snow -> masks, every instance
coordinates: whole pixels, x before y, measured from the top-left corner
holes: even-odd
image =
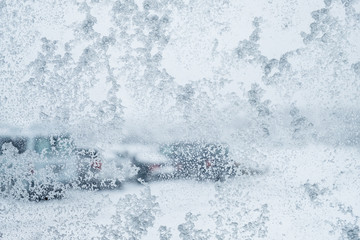
[[[123,153],[127,153],[131,156],[136,158],[139,161],[145,163],[164,163],[168,161],[168,160],[164,155],[159,153],[159,145],[143,144],[123,144],[119,145],[112,145],[105,149],[111,149],[112,152]]]
[[[360,167],[359,163],[360,153],[358,148],[344,147],[335,150],[325,145],[310,145],[301,147],[264,148],[260,150],[267,155],[265,164],[269,164],[269,171],[261,175],[241,176],[222,182],[200,182],[188,180],[173,180],[143,184],[127,183],[120,190],[88,191],[70,190],[64,199],[39,202],[28,202],[0,199],[1,222],[0,231],[5,239],[45,239],[51,237],[86,239],[100,236],[106,227],[113,226],[114,216],[121,215],[120,229],[133,230],[135,222],[131,213],[135,208],[138,215],[142,211],[146,220],[141,221],[145,225],[133,233],[142,239],[159,239],[159,229],[170,231],[173,239],[185,239],[190,236],[208,239],[215,239],[223,233],[224,239],[232,239],[236,234],[239,238],[262,239],[337,239],[344,234],[345,226],[357,224],[357,217],[360,213],[359,192],[354,190],[360,188],[359,171]],[[131,205],[118,204],[128,201],[130,196]],[[156,197],[152,201],[149,196]],[[236,222],[236,228],[232,230]]]
[[[359,0],[270,0],[266,1],[236,0],[127,0],[109,1],[89,0],[73,1],[19,1],[3,0],[0,4],[0,138],[70,133],[77,147],[96,150],[101,158],[102,170],[83,164],[91,172],[78,174],[75,164],[66,170],[74,170],[71,184],[61,185],[62,190],[66,190],[64,198],[45,201],[27,201],[25,187],[34,181],[30,166],[41,158],[50,163],[45,155],[36,154],[29,146],[24,154],[17,154],[17,149],[9,143],[3,145],[0,158],[0,239],[216,239],[343,239],[360,240],[360,190],[360,97]],[[159,152],[159,145],[181,141],[221,142],[229,146],[229,155],[239,167],[238,175],[219,182],[208,181],[176,180],[145,182],[131,178],[137,170],[130,165],[132,157],[149,164],[170,161]],[[57,184],[55,171],[61,171],[65,163],[54,167],[49,165],[41,175],[42,183]],[[96,190],[94,176],[102,176],[102,183],[122,180],[122,188]],[[75,181],[88,178],[87,184],[93,191],[82,189]],[[246,174],[241,168],[252,169],[254,174]]]

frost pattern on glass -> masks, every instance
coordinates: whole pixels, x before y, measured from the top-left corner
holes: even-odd
[[[359,181],[360,101],[360,0],[272,1],[263,2],[227,0],[128,0],[106,1],[91,0],[47,1],[0,0],[0,239],[236,239],[360,239],[359,221],[360,211]]]

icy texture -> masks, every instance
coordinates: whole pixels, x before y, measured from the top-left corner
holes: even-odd
[[[34,124],[55,126],[57,133],[69,132],[78,146],[69,148],[71,153],[61,156],[63,160],[80,155],[78,148],[104,150],[122,143],[169,144],[178,141],[200,141],[228,144],[230,156],[238,168],[232,176],[215,183],[191,183],[198,188],[192,193],[187,192],[189,185],[172,183],[178,189],[166,188],[168,182],[143,184],[139,193],[117,196],[118,192],[81,191],[118,188],[127,173],[113,162],[102,159],[102,180],[96,181],[101,163],[97,159],[78,165],[84,169],[66,177],[72,181],[65,183],[59,180],[59,171],[66,165],[49,163],[46,151],[36,153],[29,148],[23,152],[9,142],[2,144],[0,159],[0,238],[11,239],[233,239],[359,239],[360,191],[359,173],[360,109],[360,25],[359,0],[284,1],[186,0],[48,1],[0,0],[0,108],[1,136],[15,134],[11,127],[26,129]],[[35,164],[42,161],[46,167],[34,174]],[[204,194],[202,201],[192,196],[197,192]],[[16,137],[26,134],[21,130]],[[53,198],[64,198],[46,202]]]
[[[151,195],[150,189],[146,189],[141,195],[139,199],[136,195],[126,195],[124,199],[120,199],[116,205],[116,212],[114,216],[112,216],[112,224],[99,227],[101,228],[101,234],[102,238],[109,239],[139,239],[147,233],[147,229],[152,226],[155,219],[155,214],[158,210],[158,205],[156,202],[155,197]]]

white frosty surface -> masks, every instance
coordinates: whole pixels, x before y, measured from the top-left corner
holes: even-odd
[[[360,192],[359,168],[360,118],[360,25],[359,0],[148,0],[124,0],[110,1],[88,0],[51,1],[45,0],[30,1],[0,0],[0,133],[6,135],[24,135],[21,129],[38,122],[47,135],[52,128],[45,123],[67,126],[78,146],[95,147],[105,151],[102,175],[124,179],[129,175],[130,164],[121,168],[116,154],[126,151],[140,160],[157,163],[166,160],[155,146],[131,145],[112,149],[101,146],[125,143],[168,143],[189,139],[228,143],[230,157],[242,166],[257,169],[268,169],[263,175],[241,176],[220,183],[185,181],[153,182],[146,186],[126,184],[122,190],[92,192],[70,190],[64,199],[38,203],[8,199],[6,184],[0,194],[0,239],[15,239],[192,239],[344,239],[359,240]],[[18,181],[9,192],[22,193],[18,187],[25,176],[17,166],[11,167],[16,158],[10,153],[0,156],[9,165],[0,162],[0,183],[11,183],[13,167]],[[8,127],[13,124],[20,128],[19,132]],[[123,159],[129,163],[130,156],[124,154]]]
[[[348,239],[344,229],[357,223],[357,219],[360,214],[360,206],[359,149],[346,147],[334,149],[319,145],[311,145],[304,147],[289,147],[266,149],[260,151],[267,156],[264,164],[269,166],[268,172],[261,176],[243,176],[220,183],[187,181],[183,180],[149,183],[151,194],[155,196],[160,210],[155,213],[154,227],[148,227],[148,233],[140,239],[160,239],[158,230],[160,226],[166,226],[170,231],[173,239],[187,239],[180,237],[178,227],[186,222],[185,217],[188,212],[198,216],[198,221],[194,220],[193,233],[200,230],[194,239],[200,239],[201,234],[208,239],[216,239],[216,234],[227,233],[225,239],[235,239],[231,229],[236,229],[239,239],[293,239]],[[98,231],[102,229],[101,225],[111,225],[111,217],[118,210],[123,217],[123,224],[130,220],[126,218],[131,210],[127,209],[116,209],[116,203],[125,199],[127,194],[134,194],[140,198],[140,192],[146,191],[147,187],[134,184],[126,184],[122,190],[93,192],[79,191],[70,191],[65,199],[38,203],[34,203],[0,200],[0,231],[4,239],[51,239],[87,239],[100,236]],[[314,183],[318,187],[310,187]]]
[[[127,153],[131,156],[135,156],[138,161],[146,163],[161,163],[169,161],[164,155],[159,152],[159,146],[157,145],[134,144],[121,144],[123,145],[112,146],[111,148],[113,152],[123,153]]]

